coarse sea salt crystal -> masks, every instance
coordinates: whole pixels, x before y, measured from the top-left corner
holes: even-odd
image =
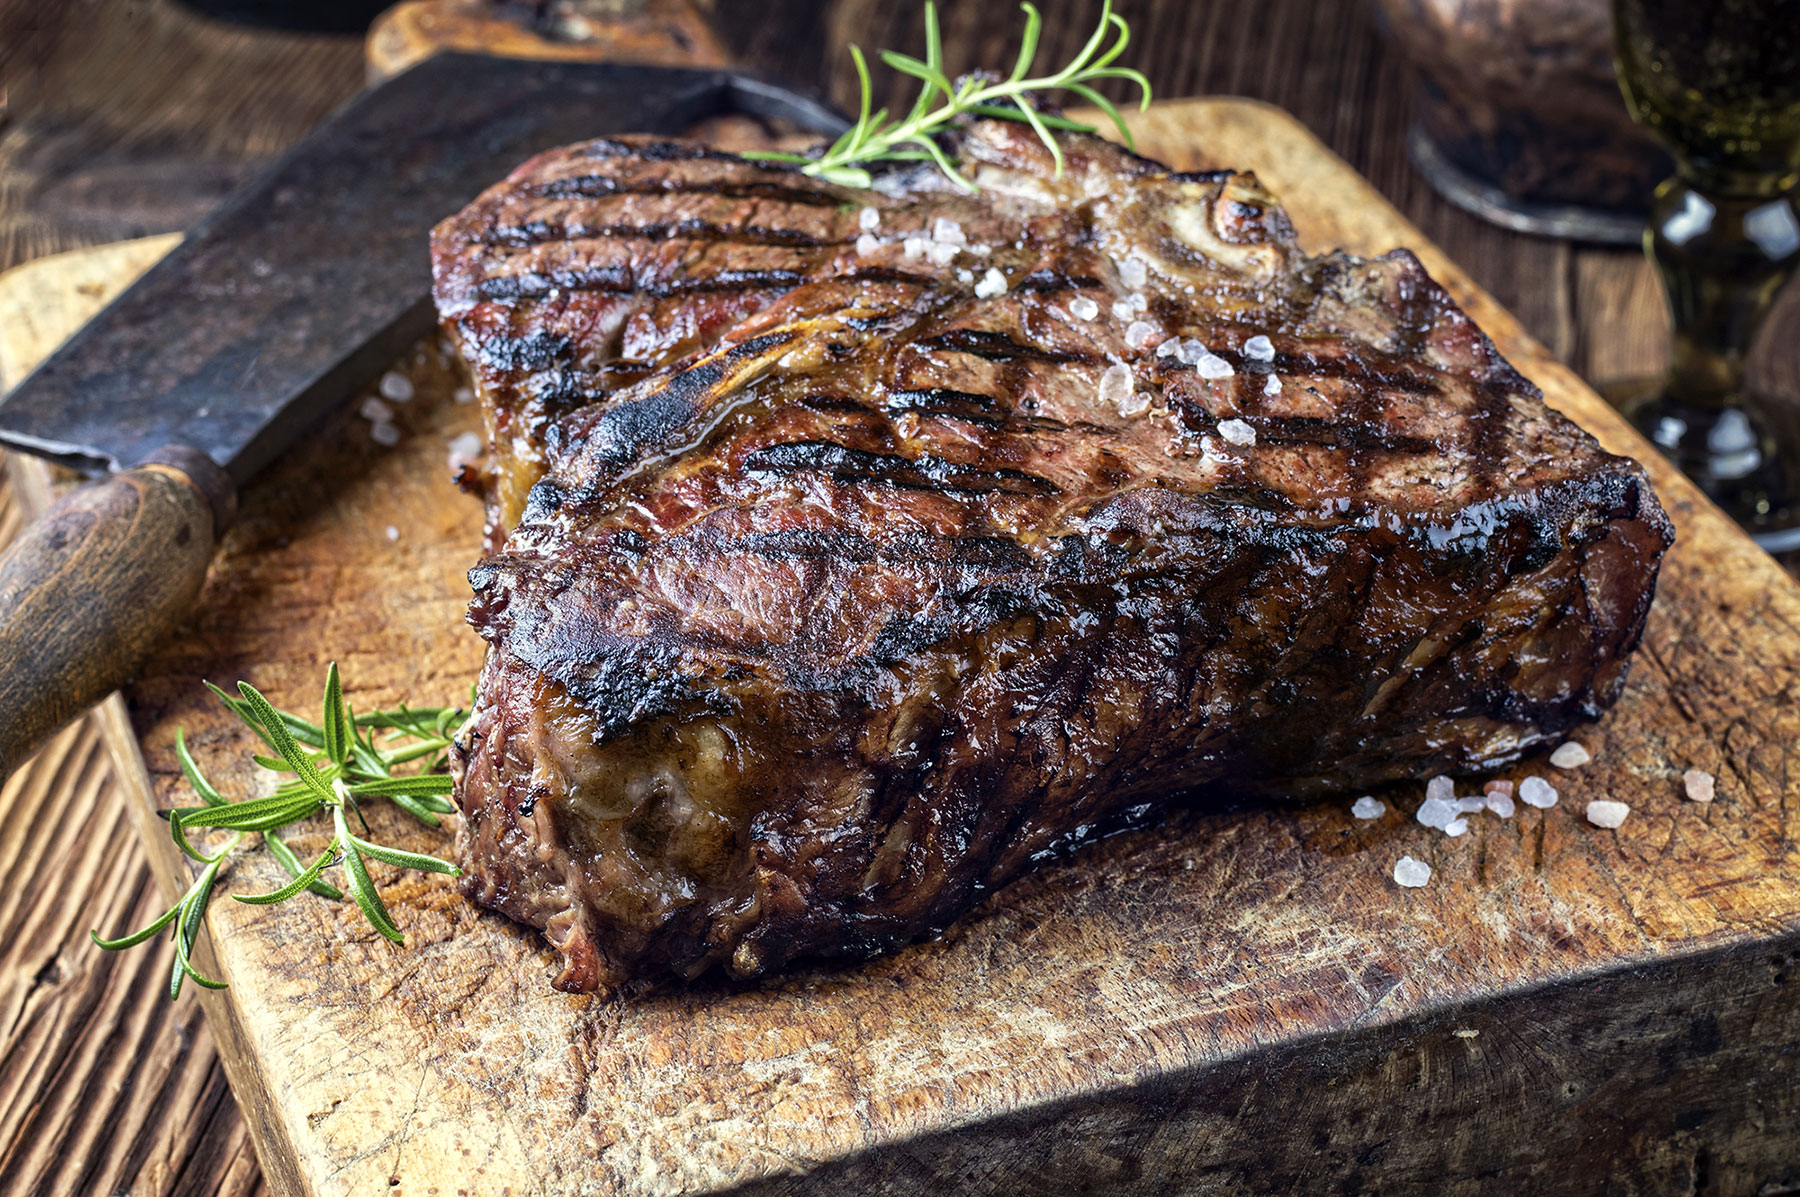
[[[1266,335],[1257,335],[1246,340],[1243,346],[1243,352],[1245,356],[1254,360],[1266,362],[1274,360],[1275,351],[1271,341]]]
[[[370,429],[371,438],[377,443],[387,447],[392,447],[398,444],[401,438],[401,432],[398,426],[391,422],[374,422]]]
[[[1630,810],[1626,803],[1608,800],[1595,800],[1588,803],[1585,813],[1587,820],[1595,826],[1610,829],[1615,829],[1622,825]]]
[[[1454,781],[1449,777],[1440,775],[1428,779],[1426,786],[1426,794],[1428,800],[1434,798],[1451,802],[1454,798]]]
[[[1178,351],[1181,341],[1180,337],[1169,337],[1158,345],[1154,355],[1159,358],[1174,356]]]
[[[386,538],[391,541],[397,541],[399,537],[399,531],[396,526],[390,525],[385,528]]]
[[[989,267],[974,289],[977,296],[983,298],[990,298],[1005,293],[1007,289],[1007,281],[1005,276],[998,268]]]
[[[383,397],[394,402],[406,402],[414,398],[415,390],[413,382],[405,374],[390,370],[382,375],[378,384],[378,390]]]
[[[881,240],[873,234],[865,232],[858,237],[855,243],[855,251],[859,256],[866,257],[871,256],[878,252],[881,246]]]
[[[906,258],[915,258],[921,256],[925,251],[929,243],[928,239],[922,236],[915,235],[904,238],[902,243],[903,253]]]
[[[962,246],[968,242],[959,222],[946,218],[940,217],[934,220],[931,232],[931,239],[937,243],[957,246]]]
[[[1278,375],[1270,374],[1267,379],[1262,392],[1266,395],[1274,395],[1280,393],[1282,388],[1282,384]]]
[[[1207,353],[1195,363],[1196,372],[1204,379],[1215,380],[1232,376],[1235,372],[1229,362],[1215,354]]]
[[[1459,817],[1454,819],[1443,828],[1446,835],[1452,837],[1459,837],[1467,833],[1468,825],[1465,818]]]
[[[1218,423],[1219,434],[1229,443],[1240,446],[1247,446],[1256,444],[1256,433],[1254,428],[1244,420],[1232,418]]]
[[[1182,340],[1177,348],[1175,355],[1181,363],[1192,366],[1207,355],[1207,351],[1202,343],[1196,339],[1189,338]]]
[[[1115,263],[1122,283],[1127,287],[1133,290],[1143,287],[1147,280],[1147,265],[1140,259],[1133,257]]]
[[[1122,416],[1133,417],[1140,415],[1149,410],[1153,396],[1147,392],[1139,391],[1120,401],[1118,405],[1118,410]]]
[[[1683,775],[1684,792],[1687,798],[1698,803],[1710,803],[1715,798],[1715,777],[1710,773],[1695,769],[1689,769]]]
[[[866,231],[872,231],[878,228],[880,224],[880,213],[874,207],[864,207],[859,214],[859,227]]]
[[[1080,320],[1092,320],[1099,314],[1099,307],[1097,302],[1086,296],[1076,298],[1069,303],[1069,312]]]
[[[925,256],[934,264],[940,266],[947,266],[954,260],[959,251],[959,247],[953,243],[933,242],[926,247]]]
[[[1147,310],[1148,304],[1147,297],[1141,292],[1134,292],[1127,297],[1127,301],[1135,312],[1143,312]]]
[[[1126,329],[1125,337],[1127,344],[1136,347],[1141,347],[1150,343],[1157,335],[1159,331],[1155,326],[1143,321],[1134,321]]]
[[[1126,399],[1132,393],[1132,375],[1130,369],[1123,364],[1114,364],[1103,373],[1098,386],[1098,398],[1103,403],[1116,406]]]
[[[1120,299],[1113,303],[1110,310],[1115,319],[1122,321],[1131,321],[1137,312],[1127,299]]]
[[[1432,872],[1429,865],[1406,854],[1397,862],[1393,871],[1393,877],[1396,883],[1403,887],[1412,888],[1422,887],[1428,883]]]
[[[449,440],[448,459],[450,470],[454,472],[463,466],[477,459],[482,453],[483,443],[479,435],[472,432],[465,432]]]
[[[1556,806],[1558,799],[1558,794],[1555,788],[1542,778],[1534,775],[1526,778],[1518,785],[1517,791],[1519,799],[1529,805],[1542,809],[1546,809]]]
[[[1459,814],[1458,807],[1454,801],[1434,796],[1426,799],[1421,805],[1416,814],[1417,821],[1423,825],[1441,830],[1447,827]]]
[[[363,419],[373,422],[391,422],[395,413],[391,407],[382,400],[374,396],[369,396],[359,405],[358,413]]]
[[[1587,749],[1578,742],[1570,741],[1559,746],[1549,757],[1549,763],[1558,768],[1568,770],[1588,764],[1592,758]]]
[[[1386,811],[1386,807],[1383,802],[1371,796],[1364,796],[1357,799],[1351,807],[1351,812],[1357,819],[1370,820],[1381,817]]]
[[[1485,796],[1485,802],[1489,810],[1504,819],[1512,818],[1515,812],[1515,804],[1513,799],[1509,794],[1496,791],[1488,791]]]
[[[959,268],[956,272],[956,276],[959,282],[966,284],[974,283],[974,275],[972,270],[965,268]]]
[[[1478,813],[1488,808],[1485,796],[1470,796],[1456,799],[1458,809],[1462,814]]]

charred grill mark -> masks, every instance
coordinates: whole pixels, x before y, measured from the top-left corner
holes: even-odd
[[[637,284],[633,270],[623,264],[574,270],[526,273],[485,278],[475,283],[474,292],[483,301],[539,298],[557,291],[638,294],[654,298],[667,298],[694,294],[746,292],[756,290],[789,290],[806,280],[804,272],[781,269],[757,270],[724,270],[713,275],[649,284]]]
[[[705,160],[725,161],[755,167],[754,161],[692,141],[664,140],[631,142],[609,138],[596,138],[582,145],[580,149],[584,156],[596,159],[609,159],[625,157],[637,157],[654,162]]]
[[[1040,497],[1059,494],[1061,489],[1047,480],[1013,468],[968,466],[929,455],[913,458],[854,449],[829,441],[796,441],[769,446],[751,453],[743,462],[746,473],[779,477],[798,472],[823,473],[838,481],[931,492],[936,491],[973,494],[1000,493]]]
[[[905,271],[894,267],[871,265],[833,276],[836,281],[887,283],[923,287],[931,286],[938,281],[933,277]]]
[[[568,336],[550,332],[544,329],[537,329],[522,337],[495,335],[482,342],[479,351],[479,358],[483,367],[492,370],[542,370],[568,358],[574,344]]]
[[[599,416],[587,438],[587,447],[599,463],[614,467],[631,466],[647,452],[663,446],[692,422],[707,405],[708,396],[732,380],[747,363],[791,342],[799,333],[785,329],[732,345],[725,353],[680,370],[654,392],[622,403]]]
[[[1327,354],[1281,352],[1267,369],[1285,376],[1309,376],[1341,379],[1358,385],[1359,389],[1382,388],[1403,393],[1427,395],[1436,393],[1442,388],[1433,371],[1411,367],[1402,362],[1378,360],[1379,355],[1365,347],[1340,341],[1341,351]],[[1215,351],[1238,366],[1242,364],[1240,355],[1233,351]]]
[[[944,388],[890,392],[885,406],[890,415],[910,413],[949,417],[998,429],[1005,421],[1002,407],[996,399],[986,395]]]
[[[753,532],[730,540],[709,535],[713,551],[751,552],[772,559],[835,561],[915,565],[924,564],[1018,572],[1031,568],[1030,556],[1016,543],[1002,538],[979,536],[953,537],[916,533],[882,541],[850,531],[796,528],[772,532]]]
[[[1093,354],[1057,351],[1022,343],[1001,332],[967,328],[951,330],[935,336],[921,339],[916,343],[923,349],[965,353],[995,362],[1029,361],[1055,364],[1074,363],[1091,363],[1098,360]]]
[[[1039,269],[1019,280],[1012,286],[1012,290],[1042,293],[1051,293],[1070,290],[1097,289],[1103,286],[1100,279],[1087,275],[1069,275],[1048,269]]]
[[[1253,416],[1248,419],[1257,433],[1257,443],[1278,446],[1309,445],[1347,449],[1357,453],[1372,452],[1403,454],[1425,454],[1437,451],[1438,445],[1431,439],[1388,434],[1372,421],[1353,418],[1330,420],[1307,417],[1283,417]]]
[[[774,228],[751,224],[729,226],[694,218],[637,224],[623,223],[569,226],[542,221],[498,227],[485,233],[479,243],[499,247],[524,248],[556,241],[607,239],[638,240],[660,240],[683,239],[701,242],[806,248],[847,244],[843,239],[826,240],[796,229]]]
[[[622,180],[607,175],[592,174],[562,178],[522,189],[521,194],[542,198],[598,198],[615,195],[708,195],[722,198],[764,200],[818,208],[836,208],[845,202],[842,197],[831,193],[774,181],[733,178],[701,181],[668,179]]]

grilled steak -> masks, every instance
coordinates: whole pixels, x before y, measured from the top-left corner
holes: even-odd
[[[486,476],[490,554],[474,570],[471,621],[491,646],[457,758],[458,852],[474,899],[542,929],[566,959],[558,985],[580,990],[711,969],[754,977],[799,956],[871,954],[943,927],[997,885],[1168,797],[1225,791],[1297,796],[1506,762],[1600,713],[1619,693],[1672,531],[1641,471],[1553,413],[1410,255],[1304,257],[1276,201],[1245,173],[1179,174],[1091,137],[1067,136],[1062,176],[1028,129],[1001,121],[975,124],[956,148],[982,190],[971,197],[925,169],[888,174],[860,193],[681,142],[606,139],[539,156],[435,232],[437,304],[476,376],[493,440]]]

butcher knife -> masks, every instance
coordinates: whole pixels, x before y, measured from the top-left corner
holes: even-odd
[[[432,326],[428,231],[532,154],[554,146],[616,132],[676,133],[702,119],[731,112],[778,119],[825,135],[840,131],[843,118],[810,97],[734,71],[615,63],[551,62],[443,52],[364,92],[193,230],[181,244],[0,401],[0,444],[106,477],[68,492],[0,558],[0,781],[61,725],[129,679],[149,651],[172,630],[201,587],[215,544],[233,520],[238,489]]]

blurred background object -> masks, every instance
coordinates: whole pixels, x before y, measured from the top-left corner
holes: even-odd
[[[1674,152],[1677,173],[1657,187],[1645,245],[1667,293],[1674,328],[1669,366],[1662,379],[1617,389],[1614,397],[1635,424],[1771,552],[1800,552],[1800,404],[1746,383],[1747,366],[1753,342],[1781,288],[1800,263],[1800,219],[1793,191],[1800,182],[1800,0],[1614,0],[1618,74],[1633,116]]]
[[[1379,0],[1386,28],[1418,72],[1406,145],[1415,164],[1443,196],[1467,210],[1509,229],[1579,240],[1636,245],[1648,214],[1649,190],[1669,173],[1669,157],[1629,116],[1614,78],[1609,0]]]

